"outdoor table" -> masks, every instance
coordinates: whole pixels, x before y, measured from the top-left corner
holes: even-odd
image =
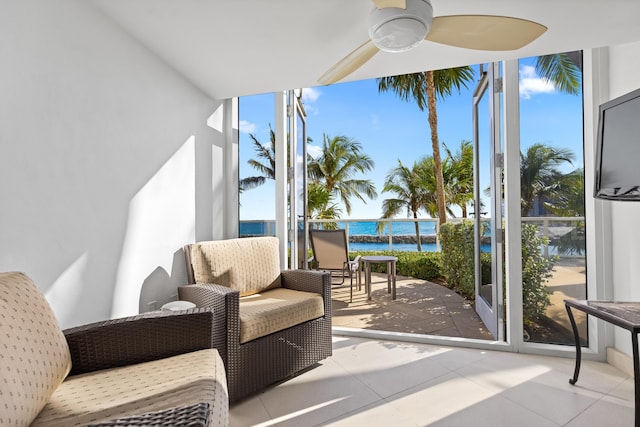
[[[387,266],[387,271],[388,293],[392,293],[392,299],[396,300],[396,267],[397,257],[391,256],[362,256],[360,259],[364,266],[365,276],[365,288],[368,294],[368,300],[371,300],[371,263],[385,263]]]
[[[638,349],[638,332],[640,332],[640,302],[589,301],[583,300],[564,300],[565,305],[571,324],[573,330],[576,348],[576,360],[573,378],[568,381],[573,385],[577,382],[580,369],[581,357],[581,348],[578,330],[571,308],[579,310],[615,325],[623,328],[629,330],[631,334],[633,355],[634,373],[635,401],[635,426],[640,427],[640,361]]]

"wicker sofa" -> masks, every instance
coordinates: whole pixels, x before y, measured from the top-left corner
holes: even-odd
[[[228,398],[223,363],[216,349],[221,343],[220,328],[214,327],[214,316],[210,309],[194,309],[177,312],[156,312],[77,327],[62,331],[44,296],[25,274],[12,272],[0,274],[0,425],[33,426],[118,425],[187,425],[191,426],[228,425]]]
[[[221,353],[226,369],[230,401],[235,402],[260,390],[269,385],[287,378],[331,355],[331,291],[330,274],[326,272],[299,270],[280,270],[279,257],[279,240],[274,237],[256,237],[196,243],[184,246],[190,285],[179,287],[179,299],[194,302],[197,307],[213,307],[217,323],[225,325],[226,334],[224,348]]]

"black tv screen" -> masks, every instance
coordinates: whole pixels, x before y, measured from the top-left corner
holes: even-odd
[[[599,115],[597,139],[595,184],[594,197],[601,199],[628,201],[640,201],[640,88],[627,94],[602,104],[599,109]]]

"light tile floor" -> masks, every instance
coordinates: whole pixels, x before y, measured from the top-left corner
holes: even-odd
[[[632,426],[634,419],[634,400],[633,379],[608,364],[584,360],[578,383],[572,387],[567,381],[573,373],[573,359],[519,354],[492,351],[344,337],[333,337],[334,354],[314,368],[296,377],[232,406],[230,412],[230,427],[249,426],[472,426],[503,426],[534,427],[555,426]]]

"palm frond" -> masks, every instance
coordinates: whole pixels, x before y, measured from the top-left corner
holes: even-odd
[[[580,90],[582,73],[578,64],[576,64],[569,53],[556,53],[558,54],[544,55],[538,57],[535,68],[538,75],[544,79],[553,83],[556,88],[562,92],[575,95],[579,94]]]

